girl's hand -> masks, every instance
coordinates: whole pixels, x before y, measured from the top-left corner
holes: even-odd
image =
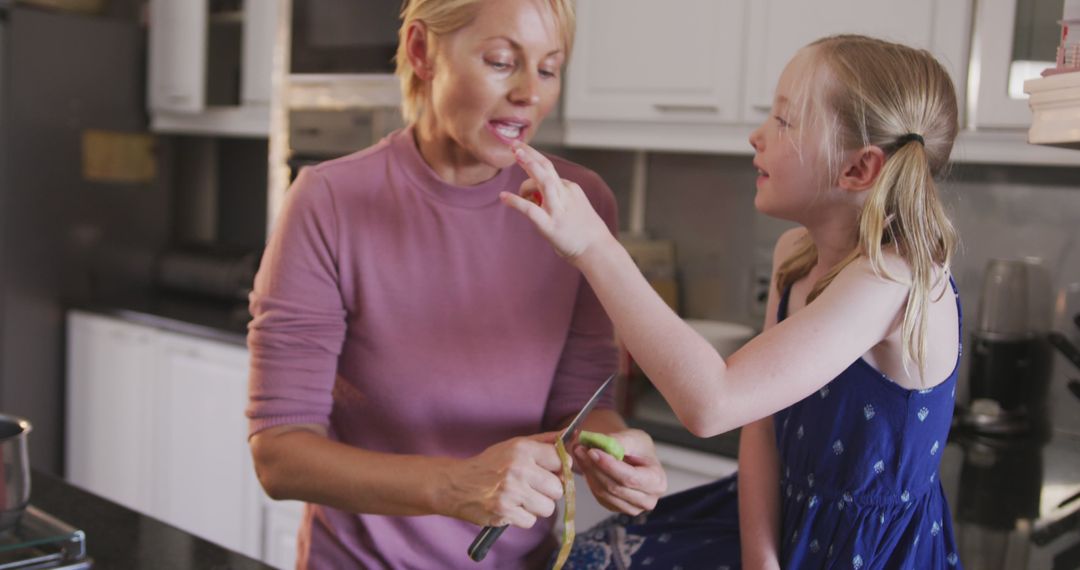
[[[444,483],[437,499],[437,512],[482,526],[496,526],[511,525],[524,528],[531,528],[538,518],[545,518],[554,514],[557,500],[562,496],[561,465],[554,444],[559,432],[551,432],[529,437],[518,437],[493,445],[478,455],[468,459],[451,461],[442,472]]]
[[[619,461],[610,455],[598,449],[591,449],[581,445],[574,446],[575,466],[585,478],[597,501],[609,510],[634,516],[654,508],[658,500],[667,490],[666,474],[657,458],[652,440],[644,431],[633,429],[608,434],[622,444],[626,452],[623,461]]]
[[[593,244],[610,235],[609,229],[593,208],[583,190],[575,183],[560,178],[551,161],[531,147],[523,144],[515,148],[515,157],[530,178],[523,183],[519,191],[519,196],[504,192],[500,196],[503,203],[520,212],[528,218],[561,256],[574,260]]]

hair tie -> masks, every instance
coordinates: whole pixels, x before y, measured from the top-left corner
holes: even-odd
[[[915,133],[909,133],[898,137],[897,142],[897,147],[903,147],[908,143],[913,141],[917,141],[921,145],[925,146],[925,142],[923,136]]]

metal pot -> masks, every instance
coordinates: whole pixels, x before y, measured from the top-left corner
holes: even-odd
[[[0,532],[7,531],[17,523],[29,502],[31,481],[30,479],[27,436],[31,430],[31,423],[23,418],[0,414],[0,458],[3,462],[0,466]]]

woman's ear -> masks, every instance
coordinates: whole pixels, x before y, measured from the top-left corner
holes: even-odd
[[[414,21],[408,26],[406,37],[406,54],[410,64],[416,76],[425,81],[430,80],[433,74],[433,55],[430,49],[429,38],[425,24],[420,21]]]
[[[886,159],[884,152],[880,147],[870,145],[852,152],[843,166],[838,182],[840,188],[851,191],[862,191],[872,187],[883,167]]]

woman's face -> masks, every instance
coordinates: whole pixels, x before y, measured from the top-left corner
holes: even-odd
[[[814,61],[811,49],[802,49],[786,66],[777,84],[770,116],[751,134],[750,141],[755,150],[754,166],[759,171],[756,183],[755,208],[768,215],[805,224],[817,206],[822,206],[826,195],[824,169],[824,154],[816,128],[807,115],[811,106],[800,104],[808,95],[807,90],[817,78],[813,72]]]
[[[433,66],[425,108],[427,133],[444,147],[441,153],[453,163],[464,166],[477,162],[496,168],[502,168],[515,163],[510,144],[531,140],[540,124],[558,100],[561,86],[561,70],[565,56],[559,24],[545,0],[487,0],[469,25],[435,40]]]

